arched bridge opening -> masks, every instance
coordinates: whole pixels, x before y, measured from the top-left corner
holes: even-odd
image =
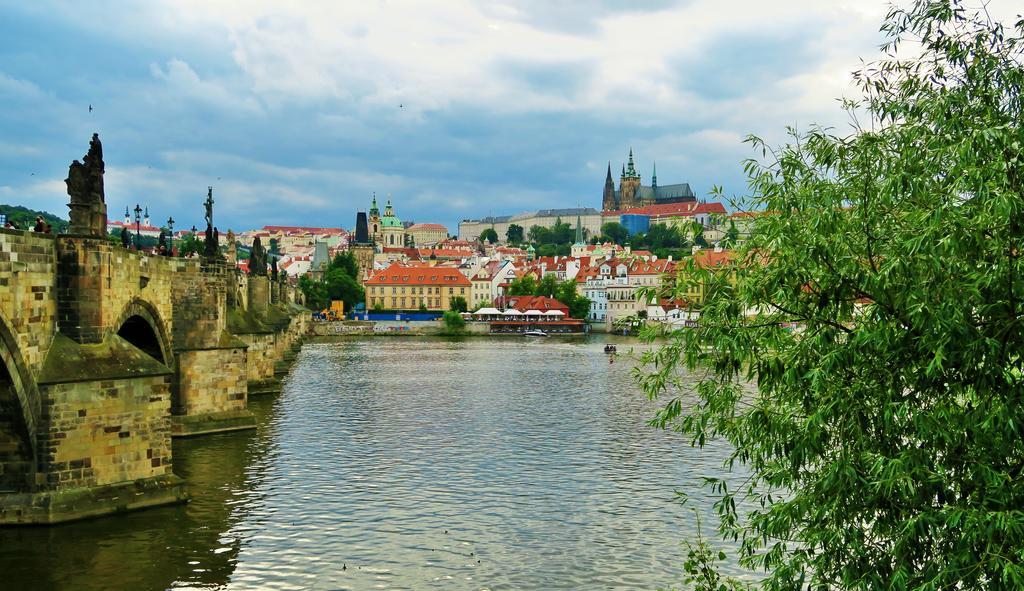
[[[161,363],[167,364],[169,360],[167,360],[157,333],[148,320],[139,315],[134,315],[127,318],[120,327],[117,334],[137,348]]]
[[[32,453],[24,427],[21,405],[16,389],[17,385],[6,362],[0,357],[0,492],[19,492],[27,489],[32,469]]]

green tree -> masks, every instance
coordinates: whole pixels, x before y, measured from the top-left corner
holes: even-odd
[[[466,312],[468,309],[468,305],[464,297],[460,296],[455,296],[450,299],[449,307],[451,311],[460,312]]]
[[[443,321],[446,329],[450,332],[461,332],[465,327],[465,321],[459,312],[449,310],[444,312]]]
[[[353,252],[348,250],[337,253],[331,263],[330,268],[343,270],[347,274],[354,279],[359,279],[359,270],[358,263]]]
[[[317,311],[325,309],[330,305],[330,298],[327,291],[327,287],[324,282],[313,281],[309,276],[303,276],[299,278],[298,285],[304,296],[307,308]]]
[[[708,248],[709,244],[704,236],[703,230],[703,226],[698,223],[695,223],[695,232],[693,241],[695,245],[704,248]]]
[[[550,231],[548,228],[538,225],[533,225],[528,232],[528,237],[529,241],[537,245],[550,243]]]
[[[278,255],[280,254],[278,240],[275,238],[270,238],[269,242],[268,254]]]
[[[487,228],[481,232],[479,239],[481,242],[485,242],[498,243],[498,236],[496,231],[492,228]]]
[[[700,282],[705,294],[699,328],[670,333],[666,344],[644,355],[639,381],[650,395],[669,398],[654,422],[683,431],[695,446],[720,438],[735,448],[725,466],[743,465],[739,488],[712,477],[722,535],[739,542],[740,563],[765,573],[764,589],[1024,589],[1024,414],[1024,328],[1024,127],[1024,21],[1009,31],[955,2],[918,0],[909,10],[893,9],[885,20],[885,59],[855,74],[864,97],[845,103],[855,130],[840,136],[827,129],[791,130],[792,143],[771,149],[755,137],[749,141],[771,160],[745,163],[756,208],[771,213],[758,216],[735,264],[707,269],[688,261],[679,277],[680,290]],[[697,372],[693,389],[677,390],[682,371]]]
[[[727,230],[723,239],[723,246],[727,248],[733,248],[739,241],[739,231],[733,220],[730,220],[728,230]]]
[[[524,240],[524,231],[523,227],[517,224],[510,224],[506,232],[506,236],[508,244],[521,244]]]
[[[685,247],[687,243],[679,227],[675,225],[659,224],[651,225],[645,238],[647,246],[653,249],[677,249]]]
[[[204,241],[199,239],[196,234],[190,233],[188,234],[184,234],[179,243],[178,250],[179,256],[185,257],[186,256],[197,255],[203,252],[204,248]]]
[[[555,293],[558,288],[559,283],[555,274],[551,273],[544,275],[534,289],[533,295],[536,295],[550,297],[554,297]]]
[[[577,288],[575,280],[567,280],[558,284],[553,296],[560,302],[569,308],[569,316],[574,318],[585,319],[588,317],[591,304],[591,300],[579,294]]]
[[[606,239],[619,245],[623,245],[629,240],[629,232],[620,222],[605,222],[601,227],[602,234]]]
[[[352,310],[354,306],[365,299],[365,290],[361,284],[343,268],[330,267],[324,275],[324,279],[323,283],[326,288],[326,292],[330,300],[340,300],[344,301],[346,310]]]
[[[513,296],[534,295],[537,285],[533,275],[525,275],[510,282],[507,295]]]

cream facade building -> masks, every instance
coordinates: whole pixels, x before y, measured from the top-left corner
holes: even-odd
[[[583,229],[591,236],[599,235],[603,217],[600,212],[592,208],[566,208],[564,209],[547,209],[510,216],[496,216],[488,217],[477,220],[464,220],[459,223],[459,240],[476,240],[485,229],[493,228],[497,234],[500,242],[505,242],[508,228],[511,224],[516,224],[522,227],[525,236],[533,225],[551,228],[559,221],[575,225],[574,221],[578,218]]]

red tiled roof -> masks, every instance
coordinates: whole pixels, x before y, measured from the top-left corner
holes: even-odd
[[[424,265],[405,266],[398,263],[394,263],[386,269],[377,272],[364,283],[368,285],[389,285],[393,284],[412,285],[436,285],[471,286],[471,281],[455,268],[423,266]]]
[[[494,305],[496,306],[504,304],[506,308],[513,308],[522,312],[529,310],[538,310],[542,311],[553,310],[559,310],[568,316],[569,310],[567,306],[555,299],[545,296],[505,296],[495,300]]]
[[[726,210],[723,204],[719,202],[684,202],[680,203],[657,204],[633,208],[620,211],[603,212],[603,217],[616,217],[623,214],[636,214],[654,217],[668,217],[691,216],[702,213],[708,213],[727,214]]]
[[[406,231],[409,232],[416,230],[437,230],[447,232],[447,228],[441,224],[431,223],[418,223],[410,226]]]
[[[693,254],[693,258],[695,265],[703,268],[720,266],[729,262],[735,259],[735,252],[731,250],[725,249],[718,251],[711,249],[702,249]]]
[[[346,235],[347,233],[344,229],[338,228],[311,227],[293,226],[268,226],[262,228],[263,231],[274,233],[281,232],[286,234],[295,233],[325,234],[332,235]]]
[[[467,258],[473,255],[473,252],[459,249],[439,248],[421,248],[416,250],[421,258],[429,258],[432,254],[439,258]]]

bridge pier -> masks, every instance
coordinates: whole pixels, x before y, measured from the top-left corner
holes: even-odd
[[[0,524],[48,524],[187,500],[183,481],[173,474],[169,420],[171,370],[116,335],[100,343],[82,345],[63,335],[56,334],[37,382],[42,408],[34,474],[26,484],[0,497]]]
[[[175,358],[177,377],[174,386],[174,404],[172,408],[172,435],[179,437],[255,428],[255,417],[247,408],[247,389],[246,374],[247,344],[228,332],[228,292],[234,289],[236,271],[220,263],[203,263],[202,272],[176,284],[173,290]]]

